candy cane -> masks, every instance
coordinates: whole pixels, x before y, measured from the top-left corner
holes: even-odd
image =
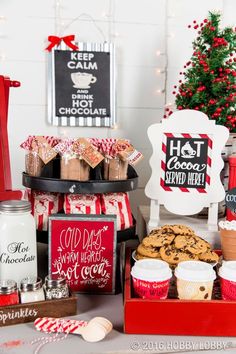
[[[101,317],[96,317],[88,322],[79,320],[69,320],[54,318],[50,318],[44,317],[46,318],[40,318],[36,319],[34,323],[37,330],[46,332],[47,333],[52,333],[52,332],[69,334],[70,333],[74,334],[78,334],[82,336],[84,340],[91,342],[96,342],[102,340],[112,329],[112,323],[105,318]]]

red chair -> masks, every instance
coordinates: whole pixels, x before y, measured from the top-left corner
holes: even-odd
[[[21,82],[15,81],[11,81],[10,78],[0,75],[0,201],[2,200],[17,199],[21,199],[23,193],[19,190],[12,191],[12,186],[11,174],[10,163],[10,158],[9,151],[8,134],[7,127],[8,113],[9,95],[9,91],[10,87],[19,87]]]

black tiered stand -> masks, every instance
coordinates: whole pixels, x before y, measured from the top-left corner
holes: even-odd
[[[138,176],[134,168],[129,165],[128,170],[128,176],[127,180],[109,181],[101,179],[102,172],[100,168],[97,168],[91,172],[90,181],[82,182],[71,180],[63,180],[59,179],[59,162],[57,159],[45,166],[42,172],[42,176],[40,177],[29,176],[27,173],[23,172],[23,185],[34,190],[38,190],[52,192],[82,194],[114,193],[119,192],[128,192],[137,189],[138,183]],[[136,222],[134,218],[134,226],[117,232],[117,242],[120,242],[136,238],[135,227]],[[48,233],[44,231],[37,231],[37,242],[48,243]]]

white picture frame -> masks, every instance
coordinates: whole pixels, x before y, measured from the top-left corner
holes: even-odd
[[[148,136],[152,145],[153,153],[150,159],[150,165],[152,169],[152,174],[146,186],[145,191],[146,196],[151,199],[150,217],[148,225],[149,230],[159,226],[159,211],[160,205],[164,205],[165,208],[172,213],[180,215],[192,215],[198,213],[205,207],[209,207],[208,220],[208,225],[217,225],[218,203],[224,199],[225,195],[225,191],[220,178],[220,173],[223,167],[223,160],[221,156],[221,152],[229,136],[229,132],[227,128],[216,124],[213,120],[209,120],[206,114],[193,110],[182,110],[174,113],[168,118],[159,123],[151,125],[148,129]],[[189,137],[190,145],[195,148],[195,153],[200,146],[195,139],[204,137],[210,141],[207,153],[210,159],[210,166],[206,166],[204,173],[208,176],[205,180],[205,188],[197,188],[193,185],[187,188],[183,185],[183,188],[172,185],[171,187],[163,183],[163,170],[166,171],[165,159],[163,150],[166,150],[164,139],[169,134],[174,137]],[[182,183],[180,178],[178,182]]]

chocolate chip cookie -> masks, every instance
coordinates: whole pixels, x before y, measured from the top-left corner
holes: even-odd
[[[169,233],[177,235],[194,235],[194,231],[191,228],[184,225],[178,224],[174,225],[165,225],[161,227],[162,232],[165,233]]]
[[[197,255],[189,253],[188,251],[180,250],[181,249],[176,249],[174,245],[167,245],[169,246],[164,246],[160,248],[160,251],[161,259],[173,265],[176,264],[177,264],[182,261],[185,261],[194,260],[198,259]]]
[[[136,251],[135,256],[136,260],[147,259],[150,257],[144,256],[143,256]]]
[[[157,229],[155,229],[151,230],[148,236],[150,235],[157,234],[161,233],[163,231],[159,228]]]
[[[208,251],[199,255],[199,260],[209,263],[214,263],[219,261],[219,256],[213,251],[209,251],[208,249]]]
[[[153,234],[149,236],[148,236],[143,239],[142,244],[147,247],[160,247],[171,244],[175,237],[175,235],[173,234]]]
[[[209,243],[195,235],[191,236],[186,236],[180,235],[182,236],[177,236],[174,241],[175,247],[178,249],[182,249],[187,251],[193,254],[199,254],[207,252]]]
[[[142,256],[144,256],[150,258],[160,258],[158,259],[162,258],[160,256],[159,248],[151,247],[147,247],[142,244],[140,244],[137,249],[137,253],[138,253]]]

